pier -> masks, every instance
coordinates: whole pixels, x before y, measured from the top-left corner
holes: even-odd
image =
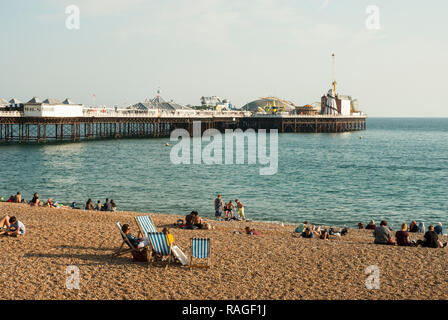
[[[82,117],[25,117],[23,112],[15,111],[0,112],[0,143],[35,143],[58,142],[74,142],[84,140],[129,138],[168,137],[174,129],[183,128],[193,134],[193,122],[200,121],[202,131],[213,128],[222,132],[226,129],[257,129],[277,129],[279,133],[336,133],[362,130],[366,130],[366,116],[318,115],[296,115],[288,113],[278,114],[254,114],[250,112],[234,111],[203,111],[175,112],[151,110],[142,112],[116,111],[85,110]]]

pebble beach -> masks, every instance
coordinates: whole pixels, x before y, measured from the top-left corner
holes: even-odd
[[[372,231],[350,229],[347,235],[341,237],[331,236],[329,241],[298,238],[292,236],[295,225],[259,222],[225,221],[205,220],[215,228],[211,230],[182,230],[172,225],[185,216],[149,213],[158,230],[168,227],[174,236],[175,244],[190,256],[190,237],[209,237],[212,242],[212,268],[191,270],[178,263],[172,265],[167,269],[160,263],[134,262],[130,253],[113,259],[112,254],[121,245],[121,238],[115,222],[128,223],[131,227],[131,232],[136,235],[138,229],[133,217],[144,213],[122,211],[118,212],[102,212],[67,209],[32,208],[25,204],[0,203],[0,217],[6,215],[15,216],[26,225],[27,235],[17,238],[0,236],[0,277],[2,284],[0,299],[147,299],[155,300],[166,299],[222,300],[239,299],[283,300],[312,299],[448,299],[448,248],[440,249],[373,245]],[[66,270],[69,265],[78,266],[80,274],[79,289],[68,289],[65,284],[68,277]],[[366,268],[373,265],[379,269],[379,289],[366,289]],[[262,232],[260,236],[244,234],[244,226],[249,226]],[[410,234],[413,240],[422,239],[423,234]],[[443,235],[441,241],[447,241],[447,237]],[[234,229],[242,234],[233,234]]]

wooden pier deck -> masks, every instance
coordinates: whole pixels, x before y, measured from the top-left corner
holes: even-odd
[[[200,112],[186,116],[173,113],[161,114],[138,113],[97,115],[71,118],[67,117],[62,118],[46,117],[26,117],[18,112],[0,112],[0,142],[19,143],[72,142],[83,140],[114,138],[147,137],[168,137],[174,129],[183,128],[193,134],[193,122],[201,121],[201,132],[213,128],[222,132],[226,129],[240,129],[244,130],[251,129],[257,130],[262,129],[277,129],[279,133],[318,133],[322,132],[331,133],[366,130],[366,116],[290,115],[251,115],[241,112],[228,112],[214,113]]]

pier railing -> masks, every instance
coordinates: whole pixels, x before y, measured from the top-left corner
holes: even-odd
[[[329,118],[365,118],[368,116],[366,115],[302,115],[287,113],[268,114],[254,113],[246,111],[211,111],[185,110],[173,111],[157,110],[139,111],[123,109],[122,110],[100,109],[85,109],[83,112],[83,117],[90,118],[94,117],[101,118],[189,118],[193,119],[198,118],[243,118],[247,117],[262,118]],[[0,111],[0,117],[23,117],[26,115],[21,111]]]
[[[24,116],[23,112],[17,111],[0,111],[0,117],[22,117]]]

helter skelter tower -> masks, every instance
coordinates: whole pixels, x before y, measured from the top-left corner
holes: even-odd
[[[330,90],[328,90],[328,93],[322,97],[321,104],[321,106],[322,114],[331,115],[337,115],[338,113],[336,98],[337,98],[336,88],[337,82],[336,83],[335,60],[335,55],[336,54],[332,53],[332,86]]]

